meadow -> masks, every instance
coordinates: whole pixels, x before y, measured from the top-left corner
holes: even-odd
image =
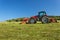
[[[60,40],[60,22],[58,23],[54,23],[44,24],[40,23],[34,24],[22,24],[15,22],[0,22],[0,40]]]

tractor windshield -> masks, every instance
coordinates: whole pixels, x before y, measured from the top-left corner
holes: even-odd
[[[45,15],[45,13],[40,13],[40,17],[41,16]]]

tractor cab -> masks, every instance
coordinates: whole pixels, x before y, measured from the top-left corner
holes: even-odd
[[[46,12],[44,11],[40,11],[42,12],[38,12],[38,17],[41,17],[46,16]]]
[[[38,13],[38,21],[41,21],[44,16],[47,16],[45,11],[41,11],[39,12]]]

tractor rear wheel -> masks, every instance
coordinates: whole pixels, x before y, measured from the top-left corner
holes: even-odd
[[[29,18],[31,19],[27,22],[30,24],[35,24],[36,22],[37,21],[33,18]]]
[[[44,23],[49,23],[49,20],[47,16],[43,16],[45,17],[42,17],[41,22]]]

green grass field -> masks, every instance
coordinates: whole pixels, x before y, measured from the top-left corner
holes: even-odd
[[[12,22],[8,23],[10,22],[1,22],[0,25],[0,40],[60,40],[60,23],[55,23],[43,24],[39,23],[35,24],[21,24],[14,22],[16,23]]]

